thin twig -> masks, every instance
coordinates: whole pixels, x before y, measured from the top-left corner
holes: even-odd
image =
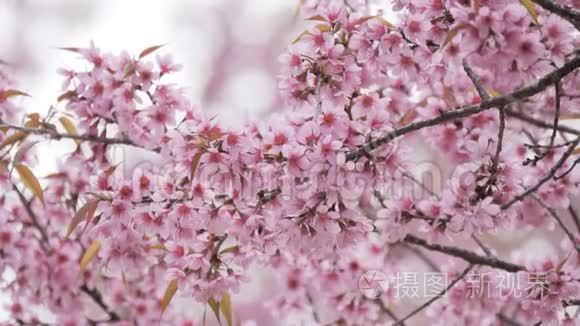
[[[501,106],[498,108],[499,116],[499,125],[497,141],[496,149],[495,154],[492,158],[492,164],[490,170],[492,175],[488,180],[488,185],[492,183],[495,178],[495,174],[497,170],[499,164],[501,151],[503,146],[503,141],[506,124],[505,106]],[[485,101],[489,100],[491,97],[488,93],[483,86],[479,77],[471,67],[467,63],[466,58],[463,61],[463,67],[466,73],[471,80],[475,87],[481,99]]]
[[[568,210],[570,213],[579,233],[580,233],[580,218],[577,213],[575,209],[574,209],[572,205],[570,205],[568,209]]]
[[[498,109],[499,115],[499,129],[498,133],[496,149],[494,157],[492,158],[492,162],[491,173],[495,173],[499,164],[501,151],[502,151],[504,134],[506,125],[505,107],[501,107]]]
[[[464,70],[474,85],[479,95],[483,102],[484,101],[488,100],[491,98],[490,96],[483,86],[481,82],[480,78],[475,72],[468,64],[466,58],[464,58],[462,62]]]
[[[568,21],[576,27],[576,29],[580,30],[580,11],[579,11],[568,6],[563,4],[561,4],[551,0],[531,0],[546,10],[551,12],[555,14]]]
[[[435,272],[440,272],[440,267],[436,264],[426,255],[418,248],[416,248],[406,243],[402,242],[401,241],[401,245],[402,245],[407,249],[413,253],[423,261]]]
[[[555,90],[555,110],[553,127],[553,131],[550,140],[550,147],[554,145],[555,140],[557,133],[557,129],[559,122],[560,113],[561,101],[561,88],[560,83],[559,81],[554,84]]]
[[[523,113],[512,110],[506,110],[507,116],[512,117],[525,122],[534,126],[546,129],[551,129],[555,126],[544,121],[536,119],[530,116]],[[567,126],[560,125],[556,126],[558,131],[572,134],[576,135],[580,135],[580,130],[575,129]]]
[[[578,159],[576,159],[572,164],[566,171],[559,175],[554,177],[555,180],[558,180],[563,178],[573,171],[576,166],[576,165],[580,163],[580,158]]]
[[[387,133],[384,135],[368,142],[347,154],[347,160],[356,160],[362,157],[366,154],[394,139],[409,133],[425,128],[467,117],[496,107],[506,107],[511,104],[539,93],[543,91],[549,86],[560,80],[580,66],[580,55],[577,55],[571,60],[559,68],[539,79],[537,82],[506,95],[494,97],[477,105],[472,105],[453,110],[444,111],[438,116],[434,118],[423,120],[408,124],[400,128]]]
[[[82,285],[80,289],[92,299],[102,310],[108,314],[109,318],[108,322],[115,322],[120,321],[120,318],[118,314],[110,309],[107,305],[103,300],[101,293],[96,289],[89,289],[87,285]]]
[[[306,297],[308,302],[312,308],[312,314],[313,318],[316,323],[320,323],[320,318],[314,306],[314,301],[310,293],[307,290],[306,295]]]
[[[472,234],[471,237],[478,245],[484,252],[488,257],[493,257],[493,255],[490,249],[474,234]]]
[[[526,269],[524,266],[504,261],[494,257],[487,257],[479,255],[471,251],[456,247],[429,243],[426,241],[413,235],[408,234],[403,241],[408,243],[418,245],[427,249],[443,253],[452,256],[460,258],[474,265],[483,265],[503,270],[514,273],[520,271],[525,271]]]
[[[430,305],[437,300],[445,295],[451,288],[465,277],[474,266],[471,264],[455,279],[443,290],[436,296],[432,298],[420,306],[404,317],[393,324],[393,326],[398,326],[404,324],[402,323],[415,315]]]
[[[542,179],[537,183],[533,186],[528,189],[524,192],[518,195],[510,201],[502,205],[501,208],[503,210],[507,209],[516,203],[524,199],[524,198],[538,190],[542,185],[554,177],[558,170],[563,166],[567,159],[572,153],[580,141],[580,136],[573,141],[565,152],[558,161]]]
[[[508,317],[501,313],[499,313],[498,312],[497,317],[499,320],[507,325],[514,326],[522,326],[521,324]]]
[[[572,243],[572,244],[575,248],[577,252],[580,252],[580,246],[577,242],[574,235],[572,233],[566,226],[555,210],[544,203],[540,198],[533,194],[530,196],[555,219],[560,227],[568,237]]]
[[[387,314],[393,321],[398,321],[399,319],[388,307],[384,305],[382,301],[378,300],[378,304],[381,310]],[[399,325],[404,326],[404,322],[403,322]]]
[[[435,192],[430,189],[422,182],[416,178],[412,175],[408,173],[403,171],[402,174],[405,177],[409,179],[415,183],[420,187],[427,192],[432,196],[438,199],[440,199],[440,198]]]
[[[24,208],[29,216],[33,226],[40,232],[41,236],[41,245],[44,251],[47,252],[49,251],[49,238],[47,234],[45,229],[41,226],[36,215],[32,209],[30,204],[22,193],[14,183],[12,187],[17,194]]]

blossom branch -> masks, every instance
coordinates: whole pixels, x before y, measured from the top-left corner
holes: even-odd
[[[496,149],[495,154],[492,158],[492,165],[490,169],[492,176],[488,180],[488,185],[494,181],[495,177],[495,173],[497,169],[503,145],[503,136],[505,131],[506,123],[505,106],[500,106],[498,110],[499,112],[499,126]],[[480,97],[483,101],[487,101],[491,98],[490,96],[483,86],[479,77],[471,67],[467,63],[466,59],[464,57],[463,62],[463,66],[464,70],[474,85]]]
[[[544,121],[536,119],[532,117],[521,112],[516,111],[512,110],[506,110],[507,116],[512,117],[532,125],[540,128],[549,129],[554,128],[554,125],[547,123]],[[580,130],[575,129],[567,126],[559,125],[556,128],[558,131],[576,135],[580,135]]]
[[[580,232],[580,218],[578,215],[578,214],[574,208],[573,208],[571,204],[568,208],[568,210],[577,228],[578,232]]]
[[[44,251],[48,252],[49,237],[45,230],[40,224],[37,217],[32,208],[27,200],[23,194],[14,183],[12,187],[17,194],[24,208],[29,216],[33,226],[40,232],[41,238],[41,245]]]
[[[0,128],[4,127],[23,132],[40,135],[44,135],[49,138],[57,140],[64,139],[68,139],[93,142],[105,144],[120,144],[134,146],[141,147],[128,139],[110,138],[91,135],[77,135],[65,134],[57,132],[57,131],[45,128],[41,128],[37,129],[18,126],[7,123],[0,120]]]
[[[526,269],[524,266],[515,264],[498,259],[499,258],[481,256],[473,252],[464,249],[451,246],[440,245],[435,243],[431,244],[426,241],[425,240],[409,234],[404,239],[405,242],[423,247],[432,251],[440,252],[452,256],[460,258],[474,265],[483,265],[503,270],[514,273],[520,271],[525,271]]]
[[[551,12],[559,16],[573,24],[576,28],[576,29],[580,30],[580,11],[572,8],[566,5],[561,4],[551,0],[531,0],[546,10]]]
[[[529,195],[534,193],[536,191],[545,183],[554,177],[557,172],[564,164],[569,157],[580,142],[580,136],[570,144],[565,152],[558,161],[542,179],[532,187],[522,193],[518,195],[510,201],[502,205],[501,207],[503,210],[507,209],[516,203],[522,200]]]
[[[442,123],[452,121],[473,115],[495,107],[505,107],[513,103],[542,92],[549,86],[560,80],[579,67],[580,67],[580,55],[578,55],[561,67],[555,70],[541,78],[537,82],[506,95],[495,97],[475,105],[466,106],[455,110],[442,112],[438,117],[415,122],[394,130],[376,139],[370,141],[359,147],[359,148],[348,153],[347,160],[356,160],[368,153],[394,139],[404,135],[427,127],[431,127]]]
[[[555,91],[555,110],[553,127],[553,131],[550,140],[550,146],[553,146],[555,141],[560,116],[561,98],[561,87],[560,82],[556,82],[554,85]]]

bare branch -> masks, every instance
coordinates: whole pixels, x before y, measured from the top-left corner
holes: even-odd
[[[497,169],[498,166],[503,145],[503,139],[506,125],[506,121],[505,108],[503,107],[498,108],[499,114],[499,129],[498,133],[496,151],[494,156],[492,159],[492,163],[491,172],[494,173]]]
[[[566,171],[559,175],[554,177],[555,180],[558,180],[563,178],[567,175],[572,172],[578,163],[580,163],[580,159],[576,159],[572,164]]]
[[[316,310],[314,305],[314,301],[310,293],[307,290],[306,294],[306,298],[309,304],[312,308],[312,314],[313,318],[316,323],[320,323],[320,318],[317,311]]]
[[[576,27],[576,29],[580,30],[580,11],[579,11],[568,6],[563,4],[561,4],[551,0],[531,0],[546,10],[551,12],[559,16],[568,21]]]
[[[580,218],[577,213],[575,209],[574,209],[571,204],[568,209],[576,226],[579,233],[580,233]]]
[[[400,173],[405,177],[409,179],[419,186],[420,188],[424,190],[432,196],[438,199],[440,199],[440,196],[430,189],[421,181],[416,178],[411,174],[404,171]]]
[[[443,290],[436,296],[432,298],[395,323],[392,325],[395,326],[403,325],[403,322],[407,320],[415,315],[424,309],[443,296],[456,284],[464,278],[474,266],[471,264],[455,279]]]
[[[518,195],[510,201],[502,205],[501,208],[503,210],[507,209],[516,203],[524,199],[524,198],[538,190],[541,186],[554,177],[558,170],[563,166],[566,161],[570,156],[576,147],[580,142],[580,137],[577,138],[570,144],[568,148],[558,161],[542,179],[538,183],[521,194]]]
[[[559,121],[560,114],[561,98],[561,87],[560,82],[556,82],[554,85],[555,89],[555,110],[553,127],[553,131],[550,140],[550,146],[554,146],[555,138],[557,134],[557,129]]]
[[[473,252],[461,248],[436,244],[431,244],[422,239],[412,235],[407,235],[403,241],[423,247],[430,250],[440,252],[452,256],[460,258],[474,265],[483,265],[503,270],[514,273],[520,271],[525,271],[526,269],[524,266],[515,264],[498,259],[499,258],[481,256]]]
[[[530,124],[539,128],[552,129],[554,126],[541,120],[536,119],[523,113],[512,110],[506,110],[507,116],[512,117]],[[561,125],[558,125],[556,129],[561,132],[563,132],[576,135],[580,135],[580,130]]]
[[[522,326],[521,324],[508,317],[501,313],[498,313],[497,316],[498,319],[502,322],[509,326]]]
[[[474,85],[479,95],[483,102],[484,101],[488,100],[491,98],[490,96],[481,83],[480,77],[476,74],[474,70],[469,66],[465,58],[462,60],[464,70]]]
[[[580,252],[580,247],[576,241],[575,237],[572,233],[566,226],[555,210],[544,203],[540,198],[533,194],[530,196],[543,208],[555,219],[560,227],[568,237],[572,243],[575,248],[577,252]]]
[[[379,299],[378,304],[383,312],[385,312],[391,319],[395,321],[399,320],[399,318],[386,306],[380,300]],[[401,322],[400,326],[404,326],[404,322]]]
[[[6,127],[11,129],[33,134],[42,135],[46,136],[49,138],[57,140],[64,139],[68,139],[93,142],[107,144],[120,144],[133,146],[140,147],[140,146],[127,139],[110,138],[94,136],[95,135],[74,135],[59,133],[56,131],[48,129],[40,129],[28,128],[14,125],[10,124],[0,121],[0,127]]]
[[[493,175],[497,169],[503,145],[503,137],[506,125],[505,109],[504,105],[498,108],[499,114],[499,129],[498,133],[496,149],[495,154],[492,158],[492,165],[490,170]],[[479,77],[471,67],[467,63],[466,59],[464,57],[463,62],[463,67],[466,73],[471,80],[475,87],[480,97],[483,101],[487,101],[491,98],[490,96],[483,86]],[[494,179],[490,177],[489,181],[490,182]]]
[[[423,261],[435,272],[440,272],[440,270],[439,266],[432,261],[429,257],[418,248],[412,246],[406,243],[402,242],[399,244],[403,245],[406,249],[410,251]]]
[[[478,245],[484,252],[487,255],[485,256],[491,257],[493,256],[491,251],[478,237],[474,234],[472,234],[471,237]]]
[[[120,318],[118,314],[110,309],[107,305],[103,300],[101,293],[96,289],[89,289],[87,285],[82,285],[80,289],[84,293],[88,295],[100,308],[108,314],[109,318],[108,322],[115,322],[120,321]]]
[[[48,247],[49,243],[49,238],[47,234],[45,229],[41,226],[30,204],[22,193],[14,183],[12,187],[17,194],[21,203],[29,216],[33,226],[40,232],[41,238],[41,245],[44,251],[47,252],[49,251]]]

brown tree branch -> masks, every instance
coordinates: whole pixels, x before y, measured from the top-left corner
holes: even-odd
[[[551,0],[532,0],[532,1],[551,13],[555,14],[566,20],[572,24],[576,27],[576,29],[580,30],[580,11],[579,11],[568,6],[563,4],[561,4]]]
[[[569,212],[577,228],[577,230],[580,234],[580,218],[578,215],[578,214],[571,204],[568,209]]]
[[[118,314],[110,309],[106,303],[103,300],[101,293],[96,289],[89,289],[87,285],[82,285],[80,289],[81,289],[81,291],[89,296],[104,312],[106,312],[109,317],[108,323],[109,322],[116,322],[121,320]]]
[[[73,135],[60,133],[54,130],[43,128],[36,129],[13,125],[5,122],[0,121],[0,128],[4,127],[32,134],[48,136],[46,137],[57,140],[64,139],[68,139],[93,142],[105,144],[120,144],[133,146],[142,148],[141,147],[128,139],[124,139],[101,137],[93,135]]]
[[[12,188],[17,194],[21,202],[31,221],[33,226],[38,230],[41,236],[41,240],[40,242],[42,247],[45,252],[49,252],[49,239],[48,235],[45,230],[40,224],[37,217],[32,208],[22,192],[18,188],[15,184],[12,184]]]
[[[464,58],[462,62],[464,70],[474,85],[482,101],[486,101],[490,99],[491,98],[490,96],[483,86],[480,78],[475,72],[468,64],[465,58]]]
[[[539,93],[543,91],[549,86],[557,82],[580,66],[580,55],[577,55],[571,60],[559,68],[544,76],[534,83],[511,93],[506,95],[494,97],[477,105],[466,106],[455,110],[445,111],[438,116],[433,118],[415,122],[389,132],[382,136],[366,143],[355,150],[350,151],[347,155],[347,160],[357,160],[377,148],[396,138],[415,131],[428,127],[470,116],[492,108],[502,107],[506,107],[511,104]]]
[[[553,146],[556,138],[560,115],[561,99],[561,87],[560,82],[556,82],[554,85],[555,91],[555,110],[553,127],[553,131],[550,140],[550,146]]]
[[[423,247],[432,251],[440,252],[452,256],[460,258],[474,265],[482,265],[504,270],[513,273],[527,270],[524,266],[515,264],[498,259],[499,258],[481,256],[473,252],[461,248],[450,246],[441,245],[433,243],[429,243],[425,240],[409,234],[404,239],[405,242]]]
[[[558,161],[542,179],[537,183],[533,186],[528,189],[524,192],[518,195],[510,201],[502,205],[501,208],[503,210],[507,209],[517,202],[522,201],[526,197],[537,191],[540,187],[554,177],[557,172],[564,164],[569,157],[580,142],[580,136],[570,144],[565,152]]]
[[[471,264],[455,279],[444,289],[436,296],[432,298],[408,314],[404,317],[393,324],[393,326],[398,326],[403,325],[404,322],[426,308],[434,302],[445,295],[451,288],[465,277],[474,266]]]

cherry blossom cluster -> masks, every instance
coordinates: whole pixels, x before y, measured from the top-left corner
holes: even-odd
[[[274,270],[281,282],[264,306],[275,316],[308,315],[308,322],[324,325],[404,324],[421,311],[445,325],[562,323],[573,324],[580,298],[580,223],[572,205],[580,180],[576,168],[580,131],[561,122],[578,114],[580,15],[576,9],[549,1],[392,1],[398,20],[390,22],[365,1],[338,1],[302,0],[300,10],[310,27],[297,37],[281,57],[280,91],[292,109],[233,130],[191,104],[184,90],[166,80],[181,68],[156,45],[136,55],[106,53],[95,47],[65,49],[84,59],[87,69],[59,69],[64,81],[58,102],[44,118],[37,113],[25,115],[14,106],[15,97],[26,95],[0,73],[0,271],[2,292],[10,295],[10,325],[160,324],[198,325],[207,317],[179,310],[177,297],[209,309],[221,323],[233,324],[237,314],[232,297],[251,276],[247,271],[255,265]],[[374,301],[359,292],[359,279],[366,270],[379,270],[391,275],[405,269],[410,259],[417,261],[423,270],[446,273],[454,282],[436,297],[411,311],[390,291]],[[468,273],[494,270],[526,276],[543,275],[538,283],[513,285],[530,295],[469,298]],[[525,246],[499,250],[479,238],[493,238],[495,233],[535,232],[551,229],[563,234],[562,242],[553,244],[552,255],[533,254]],[[441,189],[433,189],[414,176],[414,159],[420,141],[439,161],[453,168]],[[38,161],[34,147],[44,140],[67,142],[74,150],[61,160],[57,172],[37,179],[32,169]],[[114,151],[119,147],[148,160],[136,166],[114,160]],[[259,321],[235,320],[247,326]]]

